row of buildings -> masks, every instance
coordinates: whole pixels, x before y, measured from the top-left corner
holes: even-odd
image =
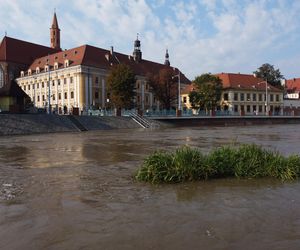
[[[107,92],[106,79],[111,68],[117,64],[128,64],[138,78],[135,85],[135,107],[142,110],[160,109],[160,105],[147,82],[146,75],[150,73],[156,74],[162,69],[170,69],[174,71],[174,75],[180,75],[181,99],[182,109],[190,109],[189,94],[193,89],[191,82],[176,68],[171,67],[167,50],[164,63],[158,63],[146,60],[142,56],[141,43],[138,37],[134,42],[134,49],[132,55],[127,55],[114,51],[113,47],[107,50],[88,45],[81,46],[66,50],[61,50],[60,37],[60,30],[55,12],[54,14],[50,34],[50,47],[39,45],[5,36],[0,45],[0,110],[5,111],[22,111],[25,102],[31,103],[38,108],[46,108],[61,114],[77,111],[83,113],[92,107],[98,109],[105,109],[111,106],[109,93]],[[283,91],[268,84],[262,79],[257,78],[252,75],[240,74],[222,73],[217,75],[223,82],[223,91],[220,109],[238,114],[264,114],[269,113],[282,114],[286,108],[284,95]],[[299,100],[300,78],[286,81],[286,86],[289,90],[288,95],[289,99]],[[295,104],[289,103],[288,108],[293,109]]]

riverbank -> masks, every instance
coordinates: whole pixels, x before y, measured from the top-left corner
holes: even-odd
[[[84,116],[62,116],[58,115],[36,114],[0,114],[0,136],[15,135],[41,134],[63,132],[73,132],[80,131],[95,130],[118,129],[139,128],[139,125],[133,121],[130,117],[106,117]]]

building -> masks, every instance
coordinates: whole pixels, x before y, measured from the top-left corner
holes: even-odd
[[[222,73],[220,74],[216,74],[222,81],[223,87],[219,109],[227,112],[231,114],[240,115],[263,115],[267,113],[275,115],[282,114],[283,110],[283,91],[272,86],[262,79],[254,77],[253,75],[246,74]],[[183,91],[182,100],[183,103],[186,108],[191,108],[188,95],[193,89],[194,91],[194,86],[189,86]],[[267,94],[267,100],[265,99]]]
[[[27,96],[25,93],[21,94],[22,90],[17,87],[14,79],[20,75],[20,71],[27,69],[35,58],[50,54],[58,51],[55,49],[27,42],[5,36],[1,42],[0,47],[0,107],[1,111],[9,111],[20,112],[24,110],[25,100]]]
[[[81,46],[71,49],[65,50],[61,50],[60,39],[60,31],[57,20],[55,13],[50,31],[51,41],[51,48],[56,50],[56,53],[50,53],[41,57],[36,57],[30,64],[27,69],[21,71],[20,75],[17,79],[18,83],[31,99],[35,106],[41,108],[46,108],[51,107],[52,111],[56,111],[61,114],[70,113],[75,109],[85,113],[91,108],[104,109],[111,106],[109,95],[107,92],[106,79],[109,72],[112,67],[117,64],[124,64],[129,65],[136,75],[137,79],[135,89],[136,93],[135,102],[135,107],[142,110],[159,108],[159,104],[147,83],[146,75],[149,73],[156,74],[163,68],[171,68],[170,64],[168,51],[166,51],[165,60],[164,64],[153,62],[143,59],[141,48],[141,41],[137,38],[134,42],[134,49],[132,55],[127,55],[114,51],[113,46],[108,50],[88,45]],[[188,79],[181,73],[181,79],[183,86],[190,83]],[[175,75],[179,73],[178,69],[172,68]]]
[[[285,93],[284,104],[284,110],[285,114],[290,115],[300,115],[300,78],[292,78],[294,79],[284,80]]]

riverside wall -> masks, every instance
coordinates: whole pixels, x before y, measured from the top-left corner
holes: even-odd
[[[234,126],[261,125],[284,124],[300,124],[300,117],[290,116],[249,116],[247,117],[243,116],[232,117],[234,116],[212,117],[198,117],[152,117],[151,119],[155,120],[163,124],[171,126],[189,127],[190,126]]]
[[[0,136],[15,135],[40,134],[47,133],[70,132],[75,132],[80,131],[76,125],[70,120],[68,116],[55,115],[41,114],[0,114]],[[134,122],[131,118],[127,117],[101,117],[83,116],[74,117],[88,130],[93,130],[116,129],[135,128],[139,128],[139,125]]]

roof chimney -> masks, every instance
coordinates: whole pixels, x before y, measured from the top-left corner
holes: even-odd
[[[110,48],[110,54],[113,55],[114,53],[114,49],[112,45]]]

